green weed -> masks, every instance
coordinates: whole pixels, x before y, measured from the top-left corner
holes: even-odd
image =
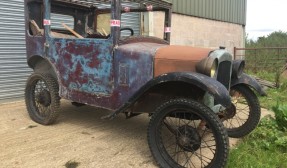
[[[275,116],[278,127],[283,131],[286,131],[287,129],[287,104],[285,105],[279,105],[279,103],[277,103],[277,105],[272,108],[275,113]]]
[[[249,135],[242,139],[241,143],[235,148],[230,151],[230,156],[227,167],[236,168],[236,167],[245,168],[283,168],[287,167],[287,135],[286,128],[287,106],[277,104],[273,109],[275,113],[275,118],[268,116],[262,119],[259,124],[257,128]]]
[[[264,97],[259,96],[259,100],[262,107],[271,110],[272,108],[272,107],[276,106],[278,102],[281,103],[286,103],[287,105],[287,80],[282,79],[279,88],[268,88],[266,91],[267,95],[268,96]]]

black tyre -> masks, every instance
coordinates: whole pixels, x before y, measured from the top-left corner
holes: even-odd
[[[232,87],[230,91],[230,95],[232,100],[232,107],[224,112],[220,117],[223,121],[223,123],[230,137],[239,138],[244,136],[248,134],[255,129],[260,120],[261,112],[261,110],[258,98],[250,88],[246,86],[242,85],[239,85]]]
[[[31,119],[36,122],[44,125],[48,125],[54,123],[59,115],[60,99],[58,92],[59,92],[59,89],[57,81],[50,75],[49,74],[45,74],[33,73],[29,78],[26,85],[25,93],[25,97],[26,107],[28,112]]]
[[[207,107],[195,101],[187,99],[173,99],[163,104],[157,108],[150,121],[148,129],[148,143],[152,154],[159,166],[163,168],[190,167],[208,167],[221,168],[225,165],[227,160],[229,143],[227,133],[222,123],[213,111],[212,111]]]

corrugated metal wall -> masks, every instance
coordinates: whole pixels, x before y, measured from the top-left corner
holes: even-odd
[[[26,80],[29,75],[31,71],[28,67],[26,61],[25,41],[24,26],[24,4],[23,0],[1,0],[0,3],[0,101],[4,99],[15,98],[23,97],[24,92],[24,88]]]
[[[141,17],[140,13],[123,13],[122,16],[122,27],[129,27],[133,28],[135,36],[136,35],[140,35],[141,33],[141,28],[140,21]],[[137,3],[123,3],[122,6],[127,7],[139,7],[139,4]],[[122,36],[126,36],[125,35],[129,36],[130,34],[130,32],[128,31],[122,31]]]
[[[25,42],[25,38],[24,13],[24,4],[23,0],[0,0],[0,103],[4,100],[10,99],[21,98],[24,96],[24,89],[27,78],[31,74],[32,70],[28,66],[26,60]],[[124,15],[123,16],[122,26],[127,26],[133,28],[136,34],[140,34],[140,14],[129,13]],[[56,20],[53,20],[54,23],[59,23],[64,20],[68,22],[69,18],[62,18],[56,15]],[[135,6],[138,4],[130,4],[127,6]]]
[[[173,12],[183,14],[199,17],[210,19],[217,20],[234,23],[244,25],[246,24],[246,8],[247,0],[168,0],[173,3]]]

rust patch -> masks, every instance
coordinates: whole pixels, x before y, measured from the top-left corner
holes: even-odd
[[[155,77],[165,73],[174,72],[181,72],[188,71],[195,72],[195,66],[199,61],[208,56],[208,55],[212,50],[210,49],[185,46],[178,46],[174,45],[176,46],[171,46],[163,47],[157,50],[155,57],[155,61],[154,74]]]

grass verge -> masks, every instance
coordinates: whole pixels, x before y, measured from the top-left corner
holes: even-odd
[[[267,116],[261,120],[259,125],[253,132],[242,139],[240,144],[230,151],[230,156],[228,162],[227,167],[234,168],[287,168],[287,105],[281,105],[277,104],[273,109],[275,113],[275,117]]]
[[[281,84],[280,88],[276,89],[269,89],[266,91],[268,95],[267,97],[259,97],[260,102],[261,106],[270,110],[273,110],[275,114],[275,117],[267,116],[261,120],[257,128],[250,134],[243,138],[239,144],[235,148],[231,149],[229,158],[228,163],[226,167],[233,168],[287,168],[287,79],[281,80]],[[261,74],[263,78],[271,79],[271,76],[266,76],[265,74]]]
[[[277,102],[287,103],[287,79],[281,78],[280,79],[280,87],[278,88],[272,88],[274,89],[268,88],[266,91],[266,92],[268,96],[264,97],[259,96],[261,107],[271,110],[272,108],[272,107],[276,106]],[[272,73],[264,71],[262,71],[255,74],[251,72],[250,73],[250,74],[269,81],[274,81],[274,79],[276,75],[276,73]]]
[[[276,89],[269,89],[266,91],[267,95],[268,96],[263,97],[259,97],[259,99],[261,106],[262,107],[267,109],[270,110],[279,102],[283,103],[287,103],[287,80],[280,88]]]
[[[241,140],[238,146],[230,151],[230,156],[228,162],[227,167],[234,168],[287,168],[287,131],[279,129],[278,125],[275,119],[271,117],[265,117],[260,123],[256,129],[250,134]]]

